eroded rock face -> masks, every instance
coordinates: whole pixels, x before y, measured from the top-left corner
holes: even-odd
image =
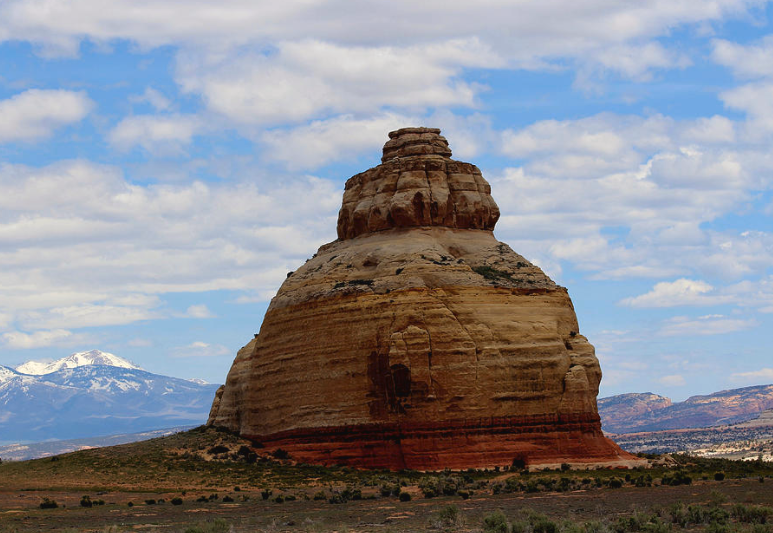
[[[408,128],[389,133],[390,137],[383,150],[382,164],[348,179],[338,220],[338,239],[348,239],[367,233],[402,227],[439,226],[451,228],[493,230],[500,214],[499,210],[491,195],[491,188],[475,165],[450,160],[451,152],[445,139],[439,135],[440,130],[428,128]]]
[[[271,303],[258,336],[239,352],[223,389],[214,402],[208,424],[226,427],[271,448],[281,448],[301,462],[369,467],[432,469],[575,463],[624,464],[635,460],[602,435],[595,401],[601,374],[593,348],[580,332],[570,297],[538,268],[494,238],[492,231],[499,215],[488,185],[474,165],[452,161],[447,143],[434,128],[410,128],[391,133],[380,165],[348,180],[338,223],[339,239],[321,247],[317,254],[286,280]]]

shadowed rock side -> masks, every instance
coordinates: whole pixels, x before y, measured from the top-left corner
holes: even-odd
[[[338,224],[339,240],[321,247],[315,256],[288,277],[269,306],[259,335],[239,352],[225,384],[214,401],[208,424],[225,427],[268,447],[285,449],[299,462],[367,467],[430,469],[576,463],[633,464],[637,461],[602,435],[595,402],[601,373],[592,345],[581,335],[567,290],[554,284],[541,270],[494,238],[492,231],[499,214],[488,185],[474,165],[452,161],[447,144],[436,129],[412,128],[390,133],[382,164],[348,180]]]

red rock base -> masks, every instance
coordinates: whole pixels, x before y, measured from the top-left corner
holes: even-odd
[[[437,423],[374,424],[293,430],[266,436],[246,436],[271,451],[281,448],[289,453],[292,459],[303,463],[323,465],[345,465],[362,468],[433,470],[450,469],[489,468],[515,465],[521,467],[567,463],[574,465],[594,463],[621,465],[638,460],[602,435],[598,416],[589,415],[559,416],[540,416],[448,421]]]

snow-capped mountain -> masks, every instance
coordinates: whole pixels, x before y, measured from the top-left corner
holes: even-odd
[[[142,370],[140,367],[127,360],[110,353],[99,351],[101,350],[93,350],[85,352],[78,352],[53,362],[41,361],[29,361],[16,367],[17,372],[30,375],[46,375],[60,370],[66,368],[74,368],[93,365],[99,365]]]
[[[44,374],[30,374],[0,366],[0,444],[91,437],[147,431],[178,426],[199,425],[205,422],[218,385],[200,384],[189,380],[152,374],[119,357],[94,350],[73,355],[47,365],[59,365],[58,369]],[[28,367],[26,363],[18,368],[40,372],[42,367]]]

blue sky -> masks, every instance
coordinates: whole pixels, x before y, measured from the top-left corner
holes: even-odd
[[[345,179],[376,164],[389,130],[415,125],[441,127],[456,157],[481,167],[503,214],[494,233],[571,291],[583,333],[595,344],[604,374],[600,395],[649,390],[679,399],[716,390],[773,382],[773,193],[773,59],[772,8],[767,2],[738,0],[545,1],[415,2],[406,0],[351,2],[324,0],[185,2],[112,0],[109,5],[91,0],[8,0],[0,4],[0,365],[14,366],[29,359],[55,358],[94,347],[123,356],[154,372],[222,383],[237,349],[257,333],[268,302],[287,274],[333,238]]]

